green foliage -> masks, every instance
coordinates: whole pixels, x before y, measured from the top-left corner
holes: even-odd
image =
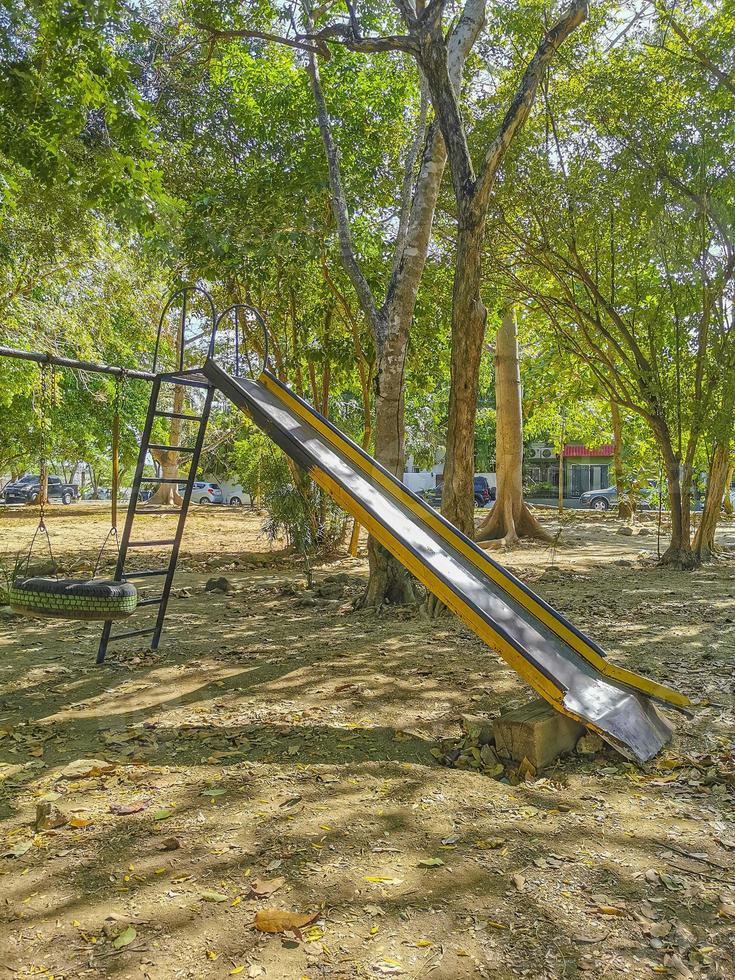
[[[284,536],[288,545],[300,554],[308,564],[310,558],[317,554],[330,554],[343,543],[346,527],[345,515],[320,488],[315,485],[304,472],[290,462],[265,434],[251,425],[247,425],[244,437],[235,442],[233,456],[236,474],[240,483],[253,499],[266,509],[267,515],[263,527],[264,534],[272,541]]]

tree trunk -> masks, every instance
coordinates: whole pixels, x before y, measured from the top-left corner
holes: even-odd
[[[631,502],[625,492],[622,458],[622,424],[619,407],[615,401],[611,401],[610,406],[613,434],[613,463],[615,483],[618,502],[618,518],[628,519],[632,518],[633,508]]]
[[[697,559],[692,550],[689,532],[690,524],[689,501],[688,497],[689,485],[686,478],[686,473],[682,474],[679,455],[674,452],[668,428],[664,420],[654,418],[651,423],[662,453],[669,497],[671,520],[671,536],[669,545],[660,560],[660,564],[681,570],[690,570],[697,566]],[[683,497],[686,496],[685,507]]]
[[[728,468],[725,484],[724,503],[724,511],[726,515],[731,516],[733,515],[733,505],[730,493],[730,491],[735,471],[735,464],[730,461]]]
[[[449,411],[442,503],[442,514],[467,536],[474,538],[474,441],[477,405],[479,369],[486,322],[486,310],[480,295],[485,222],[485,208],[478,213],[471,205],[465,204],[460,208],[453,291]]]
[[[162,478],[168,480],[176,480],[179,475],[178,471],[179,453],[168,450],[152,450],[151,455],[160,466]],[[181,506],[182,500],[175,483],[159,483],[155,493],[146,503],[174,506]],[[176,446],[180,445],[182,426],[182,420],[175,418],[170,421],[168,440],[170,445]],[[184,386],[178,385],[174,387],[173,402],[173,412],[182,414],[184,407]]]
[[[494,507],[479,529],[477,539],[484,547],[511,548],[522,535],[550,541],[550,536],[529,511],[523,499],[522,471],[523,465],[522,399],[516,319],[513,304],[509,299],[506,303],[496,340],[495,357],[496,411],[496,451],[497,495]]]
[[[405,453],[405,433],[403,377],[410,320],[396,315],[397,328],[387,337],[378,354],[376,382],[375,413],[375,459],[401,480],[403,476]],[[363,608],[381,607],[384,603],[397,604],[414,603],[418,601],[413,578],[388,551],[371,536],[368,540],[368,554],[370,575],[367,588],[358,605]]]
[[[384,303],[379,306],[354,251],[346,196],[342,179],[340,161],[322,88],[317,59],[311,55],[308,61],[308,70],[327,162],[332,208],[339,236],[341,257],[375,341],[377,362],[376,393],[375,454],[378,461],[401,479],[404,459],[403,370],[418,289],[428,252],[435,209],[447,156],[444,140],[436,122],[425,130],[426,104],[423,98],[416,136],[406,156],[399,226],[394,251],[391,276]],[[413,602],[416,598],[411,577],[386,551],[369,539],[370,579],[368,588],[360,603],[364,606],[380,606],[384,599]],[[468,0],[446,43],[446,68],[449,84],[459,93],[465,60],[483,26],[485,11],[484,0]],[[418,173],[414,175],[415,163],[423,141],[424,147]]]
[[[721,507],[726,490],[728,476],[731,476],[731,469],[728,462],[729,447],[727,443],[718,442],[715,446],[709,469],[705,503],[699,526],[695,534],[692,547],[697,560],[701,561],[710,558],[721,550],[715,546],[715,534],[720,515]]]
[[[559,447],[558,482],[558,492],[557,509],[560,519],[563,515],[564,505],[565,479],[565,453],[564,455],[566,433],[563,421],[562,422],[561,436]]]

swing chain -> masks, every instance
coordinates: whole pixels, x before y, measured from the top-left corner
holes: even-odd
[[[24,574],[27,578],[37,536],[42,532],[45,538],[52,566],[54,577],[58,580],[57,566],[45,520],[45,516],[47,501],[48,473],[48,465],[46,428],[50,413],[51,399],[49,388],[49,382],[50,362],[46,361],[40,364],[39,385],[40,389],[39,408],[40,423],[39,440],[39,464],[40,468],[39,477],[39,521],[26,556]]]
[[[49,381],[49,362],[40,365],[40,428],[39,449],[40,453],[39,474],[39,494],[40,516],[38,529],[46,530],[45,523],[45,515],[48,480],[47,473],[48,465],[46,431],[47,422],[50,406]]]
[[[118,489],[117,482],[117,469],[119,448],[117,444],[113,446],[113,477],[111,489],[111,498],[112,519],[111,526],[100,548],[91,578],[96,578],[102,562],[104,552],[109,540],[113,537],[118,556],[120,552],[120,544],[116,518],[116,500]],[[115,390],[113,402],[113,429],[119,433],[119,421],[124,395],[124,388],[127,377],[127,369],[123,368],[115,381]]]

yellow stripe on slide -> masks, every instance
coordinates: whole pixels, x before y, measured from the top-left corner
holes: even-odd
[[[526,680],[534,689],[563,713],[590,727],[595,727],[588,721],[569,711],[563,704],[564,692],[545,675],[534,667],[518,650],[492,629],[482,617],[454,592],[425,564],[406,547],[397,536],[379,522],[353,497],[322,469],[315,465],[309,471],[310,476],[335,499],[342,508],[353,516],[419,580],[449,608],[461,618],[483,642],[498,652],[514,670]]]
[[[691,703],[686,696],[665,686],[612,663],[599,655],[596,650],[517,584],[501,569],[488,560],[483,560],[464,539],[447,528],[432,511],[424,509],[402,485],[397,485],[375,465],[366,459],[342,436],[337,434],[319,417],[267,374],[263,373],[258,380],[273,395],[287,405],[289,409],[314,428],[339,452],[348,457],[353,464],[368,475],[397,501],[496,584],[602,674],[650,696],[679,707],[687,707]],[[424,578],[416,572],[409,561],[401,560],[422,583]],[[456,597],[453,604],[438,595],[455,613]],[[361,522],[373,533],[368,521]],[[543,694],[534,682],[533,686]]]

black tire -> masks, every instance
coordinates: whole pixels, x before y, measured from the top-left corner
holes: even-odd
[[[235,507],[239,507],[243,506],[242,501],[239,497],[235,496],[230,498],[229,505]]]
[[[610,509],[610,502],[604,497],[594,497],[590,502],[590,509],[601,511],[606,511]]]
[[[137,589],[130,583],[99,579],[57,579],[33,577],[16,579],[11,586],[9,598],[12,610],[26,616],[102,621],[124,619],[133,613],[137,605]]]
[[[475,494],[474,499],[475,504],[478,508],[483,506],[484,502],[481,496],[480,495],[476,495]]]
[[[69,492],[64,492],[61,499],[63,505],[70,505],[73,500],[73,495]]]
[[[210,501],[208,497],[203,497],[198,500],[199,504],[210,504]]]

